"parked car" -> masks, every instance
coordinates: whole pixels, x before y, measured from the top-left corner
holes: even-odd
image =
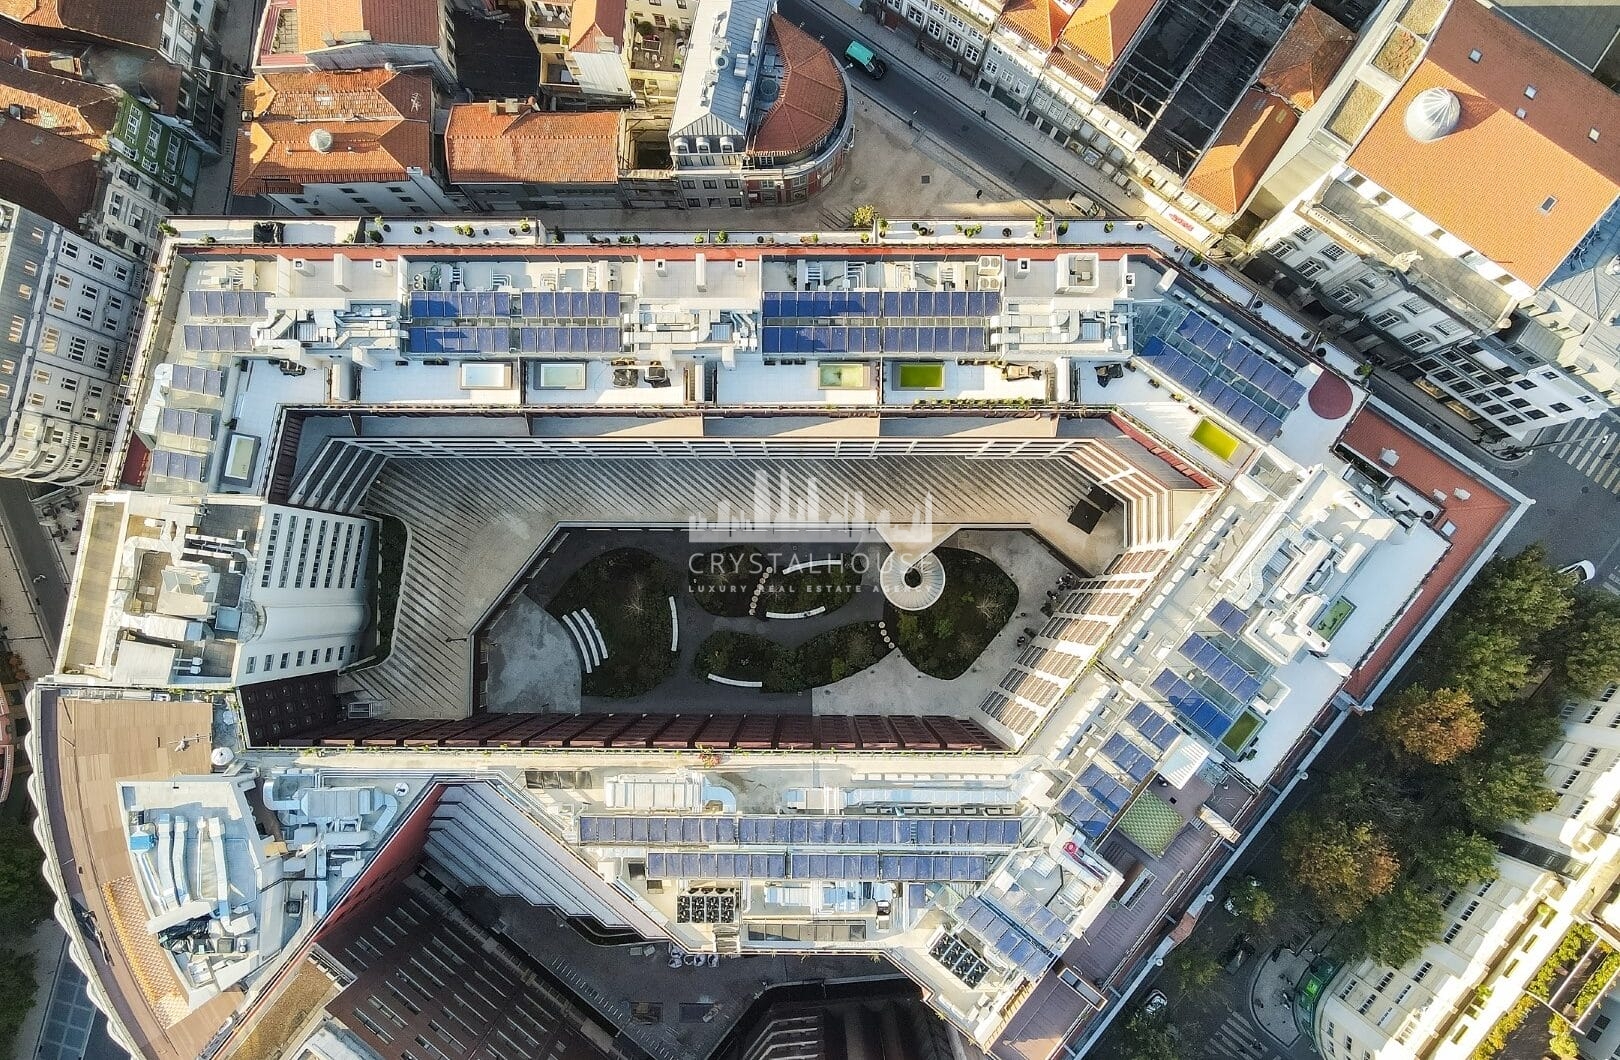
[[[887,74],[887,65],[872,52],[870,48],[859,42],[850,42],[845,51],[845,56],[875,80],[881,79]]]
[[[1168,1005],[1168,998],[1162,991],[1154,990],[1147,997],[1142,1007],[1142,1013],[1149,1018],[1158,1016]]]
[[[1248,934],[1239,934],[1225,953],[1221,956],[1221,964],[1224,971],[1228,974],[1235,974],[1255,951],[1255,944]]]
[[[1558,573],[1562,575],[1574,575],[1578,583],[1591,582],[1595,577],[1595,566],[1591,561],[1581,560],[1559,569]]]
[[[1077,191],[1068,196],[1066,201],[1069,205],[1080,213],[1082,217],[1091,218],[1099,217],[1103,212],[1101,208],[1093,199],[1081,192]]]

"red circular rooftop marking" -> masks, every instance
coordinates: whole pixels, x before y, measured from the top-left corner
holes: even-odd
[[[1353,402],[1353,393],[1349,384],[1342,378],[1330,372],[1324,372],[1313,385],[1308,393],[1309,406],[1314,413],[1325,420],[1334,420],[1345,417],[1351,410]]]

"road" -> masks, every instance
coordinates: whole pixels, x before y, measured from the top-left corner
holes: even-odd
[[[0,522],[23,581],[31,587],[38,604],[36,608],[53,654],[64,624],[67,605],[67,586],[63,578],[55,551],[37,519],[30,497],[28,482],[0,478]]]
[[[1015,140],[999,138],[985,128],[980,109],[998,105],[981,94],[971,92],[968,82],[950,75],[957,93],[948,92],[922,71],[937,66],[913,48],[910,55],[902,55],[888,48],[889,37],[874,21],[850,8],[842,21],[808,0],[780,0],[778,11],[820,40],[838,57],[854,35],[873,46],[880,55],[892,57],[886,77],[875,81],[858,70],[848,72],[854,90],[871,98],[940,143],[945,148],[1008,184],[1017,194],[1032,200],[1064,199],[1076,186],[1073,181],[1055,177],[1036,155],[1026,152]],[[858,32],[852,33],[848,23],[855,23]]]

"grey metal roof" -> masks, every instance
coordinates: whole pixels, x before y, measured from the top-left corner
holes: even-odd
[[[683,76],[679,86],[670,128],[672,142],[678,137],[737,137],[736,150],[743,150],[754,92],[758,83],[768,21],[774,9],[774,0],[701,0],[694,11]]]

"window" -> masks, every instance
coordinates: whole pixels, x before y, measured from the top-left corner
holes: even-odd
[[[1404,337],[1401,342],[1408,348],[1414,350],[1421,350],[1432,344],[1433,339],[1426,331],[1416,331]]]
[[[1448,944],[1454,941],[1461,932],[1463,926],[1460,921],[1452,924],[1444,934],[1442,939],[1443,943]]]
[[[1341,259],[1346,252],[1342,246],[1331,242],[1320,250],[1321,255],[1331,261],[1336,261]]]
[[[73,405],[71,400],[67,399],[58,399],[55,407],[58,414],[65,415],[70,415],[73,410]]]
[[[21,343],[26,330],[26,320],[20,315],[12,318],[8,331],[8,340],[14,343]]]
[[[1400,312],[1385,309],[1374,316],[1372,322],[1374,326],[1384,329],[1390,329],[1398,326],[1407,320]]]
[[[1470,61],[1476,63],[1480,62],[1483,53],[1478,49],[1471,49],[1468,56]]]
[[[1318,258],[1307,258],[1298,265],[1297,269],[1300,274],[1307,278],[1311,278],[1324,271],[1326,267]]]
[[[246,673],[251,674],[256,673],[257,663],[257,657],[251,656],[246,659]]]
[[[1527,85],[1524,91],[1525,98],[1534,99],[1537,93],[1537,88],[1533,85]]]
[[[1557,200],[1555,196],[1548,196],[1542,203],[1539,208],[1541,213],[1546,214],[1550,213],[1556,204]]]
[[[1417,969],[1414,973],[1412,979],[1414,984],[1422,982],[1433,968],[1432,962],[1424,961]]]
[[[1351,307],[1359,301],[1362,295],[1350,286],[1342,286],[1330,292],[1330,298],[1335,302],[1344,307]]]

